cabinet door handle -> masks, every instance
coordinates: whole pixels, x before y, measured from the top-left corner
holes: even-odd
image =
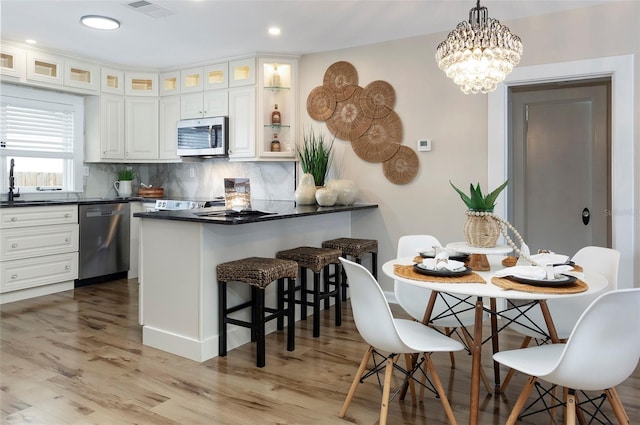
[[[16,243],[14,243],[10,246],[15,249],[16,248],[18,247],[18,244]]]
[[[70,218],[72,216],[71,213],[66,213],[65,216],[65,218]]]
[[[11,279],[17,279],[18,277],[18,275],[17,274],[13,274],[12,276],[11,274]]]
[[[11,221],[14,222],[18,221],[18,218],[14,216],[15,217],[11,217]]]
[[[70,266],[68,265],[66,265],[65,268],[65,270],[70,270]]]
[[[70,242],[70,238],[65,238],[65,242],[69,243]]]

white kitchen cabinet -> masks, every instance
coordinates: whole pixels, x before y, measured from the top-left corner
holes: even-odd
[[[203,88],[205,91],[210,90],[227,89],[229,86],[229,63],[227,62],[209,65],[204,67],[203,78]]]
[[[180,118],[180,95],[161,97],[159,103],[159,159],[178,160],[177,149],[177,122]]]
[[[204,84],[203,83],[204,67],[198,67],[196,68],[192,68],[181,70],[180,73],[181,93],[185,93],[202,92]]]
[[[0,304],[53,293],[73,288],[78,275],[78,248],[79,244],[78,207],[73,205],[14,208],[7,208],[0,210],[0,253]]]
[[[110,94],[104,94],[100,96],[90,96],[85,99],[85,151],[84,153],[86,162],[99,162],[105,160],[122,160],[125,156],[125,102],[124,97]]]
[[[9,76],[11,81],[20,81],[26,79],[26,52],[22,48],[7,45],[3,42],[0,46],[0,73],[4,78]]]
[[[112,69],[103,67],[101,71],[101,91],[104,93],[109,93],[119,95],[124,95],[124,72],[122,71]]]
[[[297,68],[298,62],[296,58],[282,57],[267,58],[262,56],[258,61],[258,89],[257,134],[256,138],[257,154],[260,160],[294,160],[296,156],[297,102]],[[270,121],[276,104],[280,113],[280,123],[274,124]],[[271,144],[275,134],[280,142],[280,151],[271,151]]]
[[[64,86],[79,88],[92,91],[97,93],[99,91],[101,83],[100,78],[100,67],[96,65],[71,59],[65,59],[64,64],[65,68],[64,81]]]
[[[229,159],[251,159],[255,157],[255,152],[256,144],[255,140],[256,112],[256,90],[254,86],[249,86],[229,89]]]
[[[158,74],[149,72],[145,73],[125,72],[125,96],[144,96],[157,97],[159,93],[158,86]]]
[[[229,62],[229,87],[236,87],[252,85],[256,85],[255,69],[256,71],[256,60],[255,56],[250,58],[242,59]]]
[[[64,77],[64,58],[60,56],[38,51],[27,51],[27,80],[58,85],[63,85]]]
[[[228,105],[228,90],[214,90],[205,92],[185,94],[181,95],[181,111],[180,113],[181,119],[188,119],[221,116],[227,116],[229,108]]]
[[[125,159],[130,160],[138,160],[159,159],[159,123],[158,98],[139,98],[125,97]]]
[[[159,90],[160,96],[168,96],[173,95],[180,94],[181,88],[181,80],[180,71],[173,71],[171,72],[161,73],[159,76]]]

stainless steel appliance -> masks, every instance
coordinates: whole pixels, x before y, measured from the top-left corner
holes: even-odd
[[[208,118],[183,120],[177,122],[177,155],[182,156],[223,157],[228,155],[228,117],[212,117]]]
[[[128,203],[112,203],[85,205],[79,205],[79,232],[80,236],[79,253],[79,274],[75,286],[82,286],[88,284],[125,277],[129,269],[130,239],[130,207]]]

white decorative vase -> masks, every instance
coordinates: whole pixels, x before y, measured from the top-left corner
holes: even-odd
[[[355,202],[358,193],[358,189],[356,185],[353,181],[345,179],[335,179],[329,181],[326,185],[326,187],[335,191],[337,195],[335,205],[351,205]]]
[[[316,203],[315,192],[316,194],[316,188],[314,180],[313,175],[309,173],[306,173],[301,176],[300,182],[295,192],[294,197],[295,202],[299,205],[312,205]]]
[[[319,206],[331,206],[335,205],[337,198],[337,193],[333,190],[329,188],[325,187],[321,187],[316,189],[315,195],[315,199]]]
[[[115,188],[117,192],[119,197],[130,197],[132,194],[132,181],[128,181],[122,180],[123,181],[118,181],[114,182],[114,188]]]

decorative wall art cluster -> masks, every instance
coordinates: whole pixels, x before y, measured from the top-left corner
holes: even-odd
[[[323,84],[314,88],[307,97],[307,110],[311,118],[318,121],[325,121],[328,129],[335,137],[349,142],[357,156],[368,162],[382,164],[385,177],[394,184],[406,184],[413,180],[417,174],[419,166],[418,157],[414,150],[401,144],[403,133],[401,120],[397,113],[393,110],[396,98],[394,89],[389,83],[379,80],[371,82],[365,88],[359,87],[357,71],[353,65],[344,61],[339,61],[328,67],[324,75]]]

